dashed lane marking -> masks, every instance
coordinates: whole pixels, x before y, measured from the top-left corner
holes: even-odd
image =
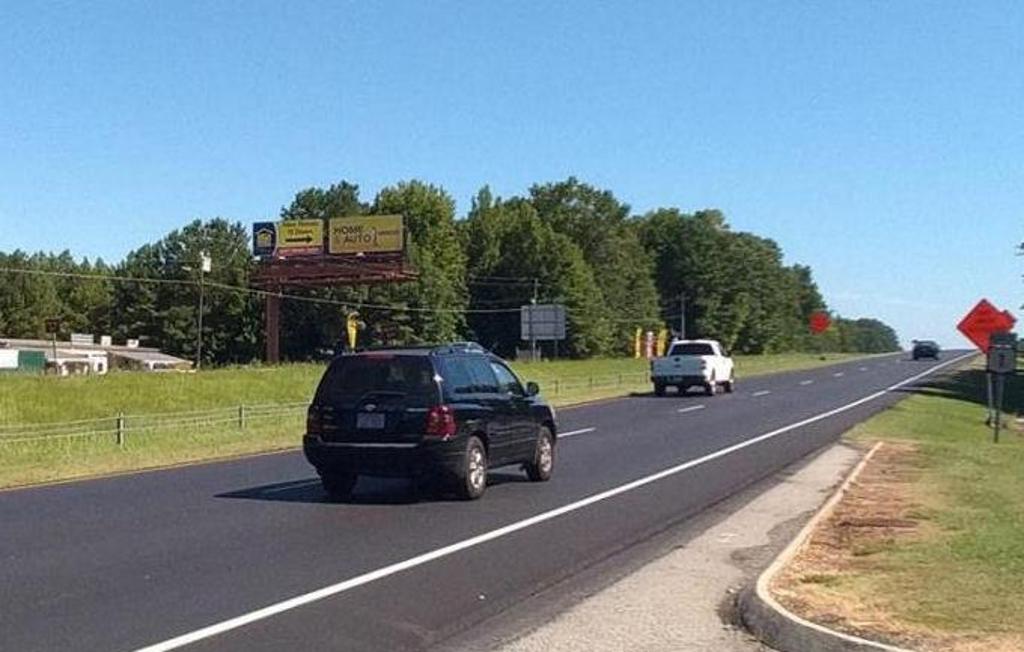
[[[590,427],[571,431],[565,432],[558,435],[558,438],[565,438],[584,434],[592,432],[596,430],[596,427]]]
[[[166,652],[225,633],[330,597],[483,544],[580,510],[707,463],[813,423],[829,418],[880,398],[895,390],[912,383],[938,370],[976,355],[971,353],[934,366],[923,372],[839,407],[750,438],[695,459],[690,460],[584,498],[509,524],[333,584],[289,598],[139,649],[136,652]]]

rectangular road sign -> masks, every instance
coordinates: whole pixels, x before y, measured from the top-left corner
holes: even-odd
[[[275,222],[257,222],[252,224],[253,242],[253,255],[260,257],[273,255],[276,249],[277,231]]]
[[[330,219],[328,253],[336,255],[367,253],[396,253],[404,250],[404,224],[402,215],[376,215],[372,216],[354,216]]]
[[[277,234],[276,253],[283,256],[291,255],[316,254],[323,252],[323,220],[285,220],[277,224]]]
[[[996,333],[991,336],[987,360],[987,371],[998,374],[1011,374],[1016,373],[1018,344],[1016,333]]]
[[[564,340],[566,336],[566,315],[565,306],[560,304],[533,304],[521,306],[521,340]]]

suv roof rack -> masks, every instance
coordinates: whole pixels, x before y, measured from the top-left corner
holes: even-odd
[[[401,352],[429,354],[449,354],[471,352],[490,353],[487,349],[478,343],[470,341],[461,341],[443,344],[422,344],[382,346],[359,347],[355,349],[346,349],[337,355],[354,355],[362,353],[383,352]]]

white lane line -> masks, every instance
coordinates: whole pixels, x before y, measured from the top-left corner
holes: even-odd
[[[378,569],[247,613],[138,650],[135,652],[167,652],[347,591],[425,564],[579,510],[677,474],[794,430],[852,409],[881,397],[892,391],[916,381],[942,368],[975,355],[971,353],[936,366],[898,383],[840,407],[751,438],[701,457],[562,506],[458,542]]]
[[[680,413],[685,413],[705,409],[706,405],[700,404],[702,405],[697,405],[678,409],[677,412]]]
[[[764,396],[772,393],[771,392],[770,390],[762,390],[753,393],[752,396],[757,397]]]
[[[839,377],[843,377],[845,374],[845,372],[837,372],[833,374],[833,376],[839,378]]]
[[[800,381],[799,385],[804,386],[806,386],[814,383],[816,381],[812,380],[802,380],[804,381]]]
[[[866,367],[859,367],[859,371],[864,372],[868,371],[868,368]]]
[[[559,439],[584,434],[595,431],[597,427],[591,427],[560,433],[558,436]]]

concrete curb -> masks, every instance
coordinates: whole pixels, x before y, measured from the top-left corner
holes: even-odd
[[[906,649],[835,631],[802,618],[789,611],[772,596],[769,587],[776,574],[784,567],[803,549],[817,525],[832,513],[838,503],[872,457],[883,445],[879,441],[862,459],[840,487],[805,526],[788,546],[758,578],[754,586],[747,588],[740,594],[737,605],[740,618],[745,627],[760,640],[774,648],[783,652],[913,652]]]

